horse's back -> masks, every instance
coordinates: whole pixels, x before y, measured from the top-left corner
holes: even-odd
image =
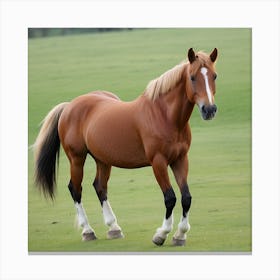
[[[89,93],[85,96],[88,96],[96,98],[100,97],[101,98],[110,98],[108,99],[112,98],[110,99],[120,100],[118,96],[110,92],[106,91],[94,91]]]

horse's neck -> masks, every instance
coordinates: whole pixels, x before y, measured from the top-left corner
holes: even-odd
[[[161,98],[163,99],[163,103],[166,108],[167,112],[167,116],[170,122],[180,130],[184,129],[191,116],[194,106],[194,104],[190,102],[187,98],[187,95],[185,89],[185,83],[181,81],[175,88],[165,95],[160,97]]]

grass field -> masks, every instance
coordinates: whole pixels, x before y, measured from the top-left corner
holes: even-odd
[[[39,123],[51,108],[57,104],[93,90],[102,89],[114,92],[123,100],[132,100],[142,93],[147,83],[184,59],[190,47],[209,52],[216,46],[219,50],[217,69],[218,75],[216,100],[218,111],[216,118],[210,122],[204,122],[195,108],[191,120],[193,140],[189,156],[190,168],[188,180],[193,199],[190,217],[191,228],[186,247],[171,247],[171,238],[176,229],[181,213],[180,202],[176,205],[174,215],[174,228],[163,247],[157,247],[150,241],[157,227],[161,225],[165,210],[162,193],[158,187],[151,168],[128,170],[113,168],[109,186],[109,199],[125,235],[124,239],[106,240],[107,227],[103,223],[101,208],[92,186],[95,170],[95,163],[89,156],[85,166],[85,174],[83,184],[83,201],[89,220],[99,239],[92,242],[82,242],[80,232],[74,228],[75,209],[67,187],[69,179],[69,165],[64,153],[61,151],[56,202],[46,201],[35,188],[33,182],[34,163],[32,151],[29,150],[29,163],[28,247],[30,252],[187,252],[251,252],[251,238],[251,29],[146,29],[138,30],[29,40],[28,51],[29,114],[28,123],[29,146],[33,143],[39,130]],[[180,198],[178,189],[170,172],[177,198]]]

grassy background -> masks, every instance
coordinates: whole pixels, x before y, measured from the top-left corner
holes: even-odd
[[[98,252],[251,252],[251,242],[251,29],[146,29],[138,30],[29,40],[28,52],[29,106],[29,119],[28,124],[29,146],[33,143],[39,130],[39,123],[51,108],[57,104],[93,90],[102,89],[114,92],[123,100],[132,100],[142,93],[147,83],[184,59],[189,47],[210,52],[215,47],[219,48],[217,90],[216,101],[218,108],[218,114],[212,122],[203,122],[196,108],[191,119],[193,140],[189,156],[190,168],[188,181],[193,198],[190,219],[192,228],[188,236],[187,246],[180,248],[171,246],[171,238],[176,229],[181,213],[180,202],[174,209],[175,225],[164,246],[158,248],[151,241],[156,228],[160,226],[165,212],[163,197],[150,168],[127,170],[113,168],[109,186],[109,199],[125,235],[123,240],[106,240],[107,227],[103,223],[101,208],[92,186],[95,173],[95,163],[89,156],[85,166],[85,174],[83,184],[83,201],[89,220],[99,239],[92,242],[81,242],[80,232],[74,228],[75,209],[67,187],[69,179],[69,162],[61,151],[56,202],[45,201],[35,188],[33,182],[34,165],[32,151],[29,149],[29,186],[28,241],[29,251]],[[174,189],[179,203],[181,195],[170,172]]]

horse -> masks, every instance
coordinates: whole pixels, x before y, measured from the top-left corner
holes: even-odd
[[[215,67],[218,52],[215,47],[210,55],[200,51],[195,53],[192,47],[187,53],[187,58],[149,83],[143,93],[134,100],[129,102],[122,101],[113,93],[106,91],[95,91],[77,97],[70,102],[61,103],[53,108],[44,119],[39,133],[34,144],[35,166],[35,183],[46,196],[53,199],[55,195],[57,163],[61,144],[70,162],[70,179],[68,187],[76,208],[79,225],[82,229],[82,241],[88,241],[97,239],[94,229],[90,225],[82,201],[82,189],[83,167],[88,154],[96,161],[96,174],[93,185],[100,202],[105,223],[109,228],[107,232],[107,239],[123,238],[124,235],[110,204],[107,193],[107,183],[109,179],[112,166],[126,169],[151,166],[155,177],[163,195],[165,207],[165,215],[161,226],[156,231],[152,239],[153,243],[159,246],[163,245],[173,226],[173,209],[177,200],[168,175],[168,166],[170,166],[180,190],[181,198],[182,214],[171,244],[183,247],[186,243],[187,233],[190,229],[189,214],[192,198],[187,181],[188,171],[188,153],[191,143],[191,132],[189,120],[196,104],[204,120],[212,120],[217,112],[217,107],[214,101],[216,72]]]

